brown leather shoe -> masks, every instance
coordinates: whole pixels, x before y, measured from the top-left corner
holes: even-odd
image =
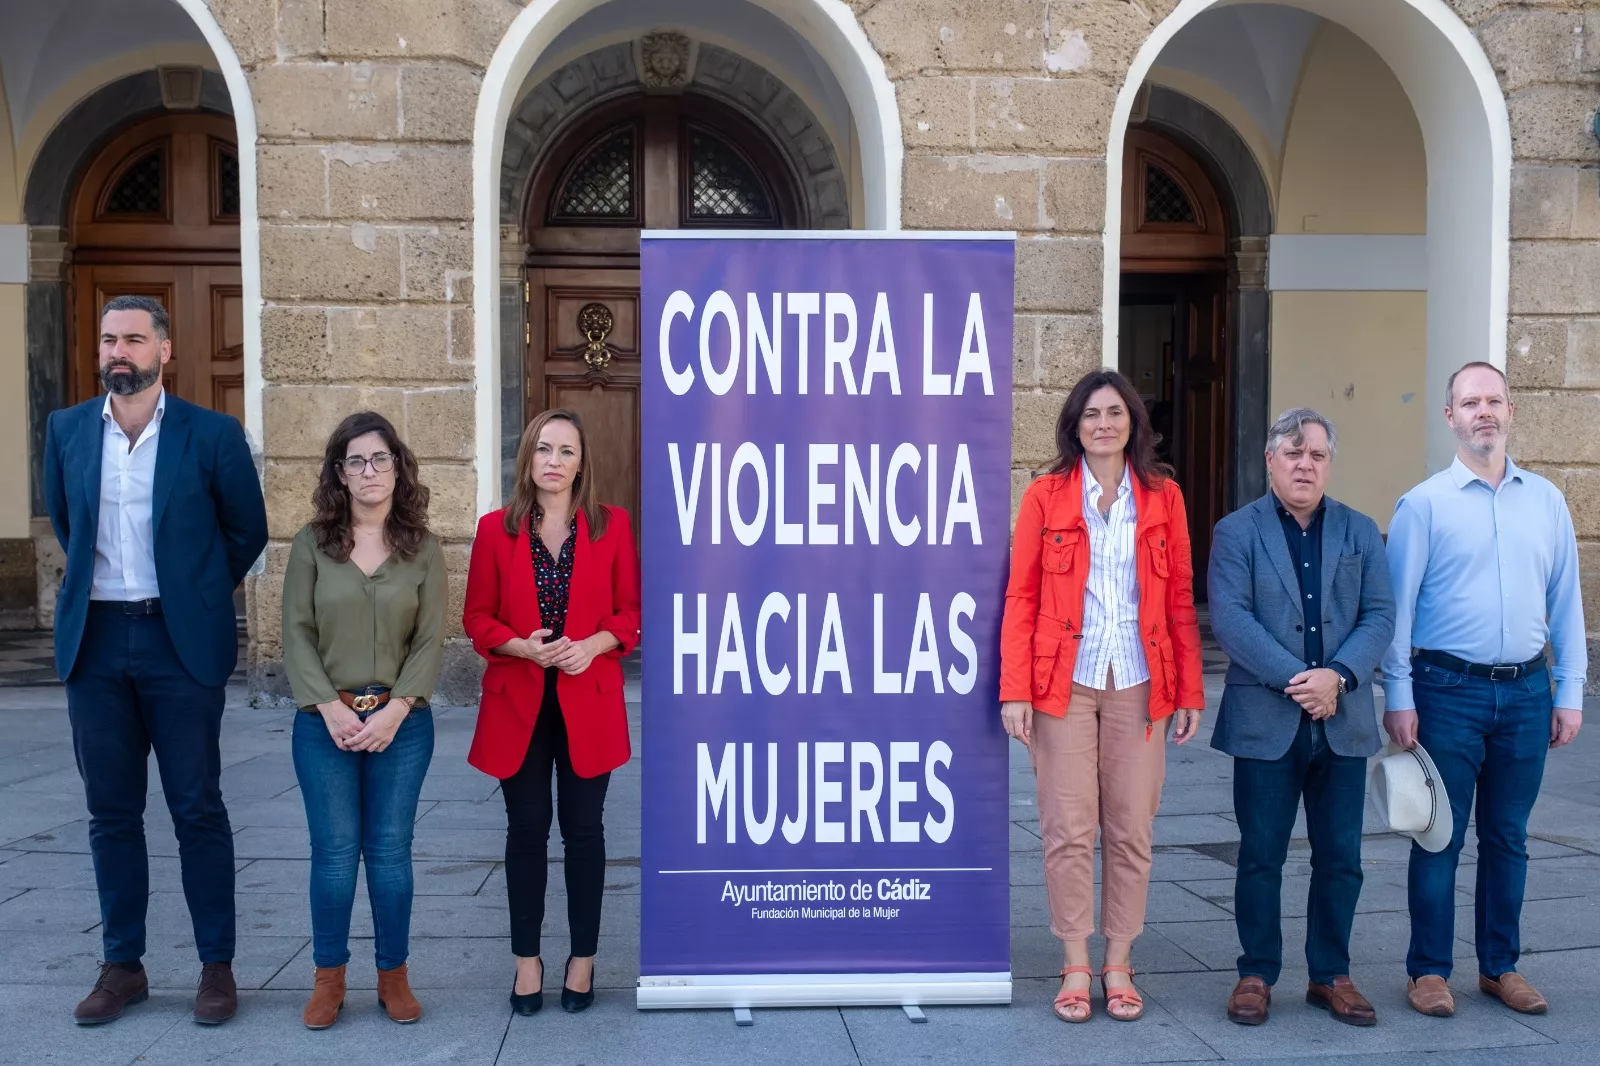
[[[1445,979],[1437,975],[1424,975],[1423,977],[1408,981],[1408,999],[1412,1008],[1422,1014],[1438,1017],[1452,1017],[1455,1011],[1453,995]]]
[[[193,1012],[193,1021],[205,1025],[218,1025],[232,1018],[237,1013],[238,1001],[236,982],[229,962],[204,963]]]
[[[1309,984],[1306,995],[1306,1003],[1328,1010],[1335,1019],[1346,1024],[1362,1027],[1369,1027],[1376,1024],[1376,1016],[1374,1007],[1356,988],[1348,976],[1341,975],[1334,978],[1330,984]]]
[[[403,963],[394,969],[377,971],[379,1004],[386,1010],[391,1020],[403,1024],[415,1023],[422,1016],[422,1007],[410,989],[407,974],[407,964]]]
[[[1507,972],[1494,979],[1479,975],[1479,989],[1486,994],[1498,999],[1515,1011],[1526,1014],[1545,1014],[1548,1010],[1548,1003],[1544,997],[1516,972]]]
[[[315,967],[314,989],[303,1014],[303,1020],[306,1027],[313,1030],[327,1029],[335,1023],[344,1004],[346,991],[345,965],[329,968]]]
[[[1229,1020],[1241,1025],[1260,1025],[1267,1021],[1271,999],[1271,990],[1261,977],[1247,976],[1239,980],[1229,998],[1227,1009],[1227,1016]]]
[[[76,1024],[84,1026],[98,1025],[112,1022],[121,1016],[125,1007],[145,1002],[149,997],[147,971],[130,973],[117,963],[102,963],[99,977],[91,993],[77,1005],[74,1014]]]

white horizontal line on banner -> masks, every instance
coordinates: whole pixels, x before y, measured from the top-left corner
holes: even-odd
[[[993,867],[898,868],[872,868],[824,868],[808,869],[800,868],[778,869],[717,869],[695,870],[657,870],[658,874],[718,874],[722,875],[735,874],[824,873],[889,873],[976,872],[991,872]]]
[[[646,230],[641,231],[641,238],[661,240],[825,240],[927,240],[1016,241],[1016,231],[934,231],[912,230],[742,230],[711,233],[701,230]]]

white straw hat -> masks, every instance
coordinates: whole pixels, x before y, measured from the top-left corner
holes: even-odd
[[[1435,765],[1426,750],[1419,744],[1408,750],[1390,743],[1372,765],[1369,772],[1370,794],[1376,811],[1391,831],[1411,836],[1419,846],[1430,852],[1441,852],[1449,843],[1453,834],[1453,821],[1449,798]]]

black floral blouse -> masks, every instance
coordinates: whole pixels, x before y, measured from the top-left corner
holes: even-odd
[[[553,640],[563,635],[569,599],[569,588],[572,571],[577,528],[575,512],[569,524],[569,534],[561,546],[559,557],[553,557],[538,531],[543,515],[536,508],[531,518],[530,536],[541,627],[552,631],[548,640]]]

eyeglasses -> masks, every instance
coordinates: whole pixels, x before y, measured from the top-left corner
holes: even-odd
[[[349,456],[338,462],[347,475],[352,477],[360,476],[369,464],[374,472],[380,474],[389,472],[393,467],[394,460],[392,454],[385,452],[378,452],[369,457],[356,455]]]

